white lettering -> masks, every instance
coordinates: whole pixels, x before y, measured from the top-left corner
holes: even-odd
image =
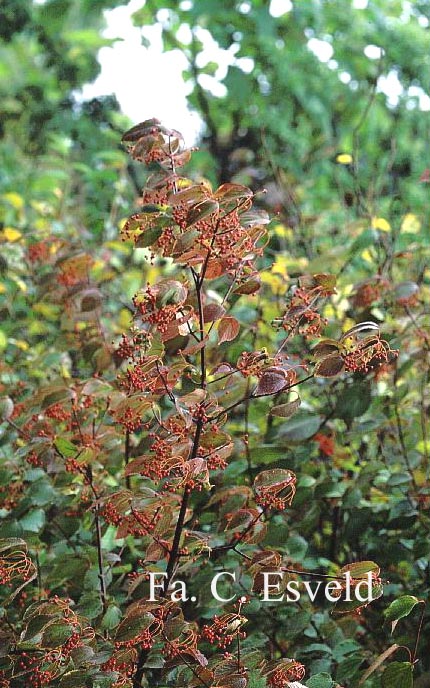
[[[286,588],[288,594],[287,595],[287,601],[290,602],[298,602],[300,599],[300,593],[298,590],[299,585],[299,581],[291,580],[292,581],[288,581]]]
[[[275,598],[269,597],[269,589],[273,589],[279,593],[280,591],[280,582],[273,584],[269,584],[269,576],[277,576],[282,579],[284,574],[281,572],[262,572],[264,582],[263,591],[263,601],[281,601],[285,598],[283,593],[281,597]]]
[[[314,602],[318,593],[320,587],[322,583],[322,581],[318,581],[315,591],[314,593],[312,589],[309,581],[305,581],[304,583],[304,587],[306,588],[308,595],[311,601]]]
[[[171,601],[178,602],[180,601],[185,602],[189,599],[187,596],[186,586],[185,582],[180,580],[175,580],[173,586],[170,586],[172,590],[170,597]],[[174,589],[179,587],[179,590]]]
[[[155,576],[162,576],[163,578],[167,578],[167,573],[153,572],[149,572],[150,593],[149,600],[149,601],[154,602],[156,601],[155,594],[155,588],[156,588],[163,590],[165,586],[161,583],[155,583]]]
[[[331,591],[334,590],[341,591],[342,589],[342,584],[338,581],[330,581],[330,582],[326,584],[325,591],[325,595],[328,600],[332,602],[337,602],[339,598],[339,595],[335,595],[331,594]]]
[[[363,580],[356,585],[354,590],[355,596],[358,601],[365,602],[370,602],[373,600],[372,591],[372,576],[371,572],[367,572],[367,580]],[[360,597],[360,589],[362,585],[368,586],[367,587],[368,594],[367,597]]]
[[[236,580],[235,573],[224,572],[220,572],[214,576],[211,582],[211,593],[214,598],[215,599],[220,602],[229,602],[235,599],[235,595],[229,598],[222,598],[218,593],[217,584],[219,579],[223,576],[227,576],[231,577],[235,582]]]

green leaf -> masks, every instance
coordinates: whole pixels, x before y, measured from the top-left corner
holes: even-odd
[[[332,688],[333,684],[333,681],[331,677],[328,673],[318,673],[313,676],[307,680],[306,684],[307,688]]]
[[[40,509],[32,509],[20,519],[20,523],[24,530],[32,532],[39,532],[44,527],[45,523],[45,514],[44,510]]]
[[[75,457],[78,453],[78,449],[73,443],[66,439],[60,437],[55,440],[54,445],[60,454],[66,458],[71,458]]]
[[[120,620],[122,616],[122,613],[118,606],[110,605],[107,610],[102,619],[101,624],[101,628],[110,630],[114,628],[118,625]]]
[[[392,622],[391,632],[393,632],[399,620],[409,615],[416,605],[419,604],[419,600],[415,596],[409,595],[405,595],[393,601],[383,613],[387,622]]]
[[[59,647],[65,643],[69,639],[73,632],[73,627],[64,623],[64,621],[59,621],[51,624],[43,631],[41,641],[42,647],[48,647],[52,648]]]
[[[318,430],[322,421],[318,415],[306,414],[302,414],[297,414],[294,419],[284,424],[280,427],[280,436],[284,439],[291,442],[301,442],[313,436]]]
[[[150,246],[154,244],[163,233],[163,227],[153,227],[145,230],[138,238],[135,243],[136,247],[141,248],[145,248]]]
[[[413,688],[413,665],[408,662],[393,662],[387,666],[382,676],[381,684],[382,688]]]
[[[63,674],[59,683],[59,688],[81,688],[84,686],[92,686],[93,684],[89,675],[88,671],[79,669],[80,670],[73,670]]]
[[[371,388],[369,382],[365,381],[349,385],[338,395],[335,411],[335,417],[341,418],[347,422],[351,422],[356,418],[364,414],[370,406],[372,398],[371,395]]]
[[[125,617],[118,627],[115,636],[116,642],[124,642],[133,639],[146,629],[150,627],[154,620],[154,616],[149,612],[144,612],[140,611],[137,613],[130,614]]]

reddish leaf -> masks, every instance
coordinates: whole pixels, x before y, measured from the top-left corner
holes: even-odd
[[[324,339],[315,346],[312,351],[314,358],[318,359],[325,358],[331,354],[338,353],[340,348],[339,344],[336,340],[332,339]]]
[[[169,197],[169,201],[172,206],[174,206],[186,203],[195,204],[200,202],[206,199],[208,194],[209,189],[203,184],[196,185],[191,185],[181,190],[176,193],[172,193]]]
[[[240,324],[235,318],[230,316],[226,316],[220,321],[218,328],[218,344],[222,344],[222,343],[227,341],[231,341],[235,339],[239,333],[240,329]]]
[[[131,128],[123,135],[121,140],[125,142],[133,142],[137,141],[144,136],[154,132],[161,124],[160,120],[153,118],[144,121],[136,125]]]
[[[295,482],[295,476],[293,472],[287,469],[276,468],[260,472],[256,477],[254,481],[254,488],[258,491],[264,488],[281,488]]]
[[[225,309],[219,304],[211,303],[213,304],[207,304],[203,309],[203,319],[205,323],[213,322],[218,320],[222,318],[225,313]]]
[[[258,385],[255,394],[257,396],[266,396],[275,394],[285,388],[288,383],[283,369],[279,368],[268,368],[263,373],[259,379]]]
[[[430,181],[430,169],[428,168],[426,168],[421,175],[419,179],[420,182],[423,183],[429,183]]]
[[[301,401],[300,397],[293,400],[281,405],[275,406],[271,409],[271,414],[278,417],[287,418],[291,417],[298,409],[300,407]]]
[[[255,293],[261,288],[261,282],[260,277],[256,275],[239,284],[233,291],[233,293],[238,294],[249,295]]]
[[[338,353],[334,353],[319,361],[316,365],[314,371],[314,375],[318,377],[334,377],[342,372],[344,368],[344,360]]]
[[[191,207],[189,212],[187,216],[187,228],[198,222],[216,213],[218,213],[219,209],[219,205],[216,201],[208,199],[202,201]]]

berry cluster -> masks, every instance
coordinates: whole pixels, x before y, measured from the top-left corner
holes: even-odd
[[[243,616],[233,613],[226,613],[219,617],[214,615],[212,626],[204,625],[201,632],[201,637],[212,644],[216,644],[220,650],[226,649],[233,641],[237,637],[242,638],[246,638],[246,633],[241,630],[246,620]]]
[[[349,372],[362,372],[367,373],[370,369],[376,365],[380,365],[381,362],[388,362],[398,355],[398,351],[392,349],[386,341],[380,339],[376,334],[374,337],[368,337],[362,341],[357,343],[350,351],[342,352],[342,356],[344,361],[345,370]]]
[[[296,476],[292,474],[291,475],[290,479],[285,481],[266,486],[262,485],[256,489],[256,502],[264,509],[270,509],[283,510],[292,503],[296,490]]]
[[[268,676],[268,685],[272,688],[287,688],[291,682],[303,680],[305,673],[305,667],[300,663],[293,660],[283,660],[285,661]]]

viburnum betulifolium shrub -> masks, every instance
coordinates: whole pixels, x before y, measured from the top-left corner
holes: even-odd
[[[298,688],[306,679],[310,688],[359,685],[380,686],[379,666],[399,648],[393,645],[359,678],[357,670],[374,648],[361,650],[356,638],[366,634],[367,604],[381,597],[385,575],[376,562],[351,557],[337,564],[315,554],[304,559],[316,518],[314,487],[319,468],[303,474],[293,448],[304,439],[317,437],[322,465],[329,455],[332,438],[322,430],[330,418],[301,413],[299,390],[340,376],[365,375],[394,365],[397,355],[371,319],[354,325],[338,338],[324,337],[323,303],[336,296],[336,277],[325,273],[302,275],[281,295],[273,291],[267,254],[269,217],[263,207],[263,196],[238,183],[225,183],[215,190],[205,181],[191,181],[179,172],[192,156],[178,133],[151,119],[132,128],[122,138],[132,158],[150,169],[138,211],[122,225],[122,239],[145,253],[155,280],[141,287],[133,297],[131,327],[114,347],[101,339],[103,303],[89,278],[90,258],[77,253],[59,262],[63,300],[72,323],[65,339],[74,346],[74,374],[56,378],[31,395],[2,398],[1,416],[15,440],[14,471],[1,505],[9,533],[0,542],[0,573],[2,592],[0,687],[123,688],[174,686],[217,688]],[[411,685],[416,648],[407,661],[390,663],[384,675],[382,688]],[[393,623],[410,612],[420,600],[405,595],[385,617]],[[313,654],[326,652],[328,636],[333,638],[336,682]],[[96,372],[86,378],[79,373],[80,357],[88,359],[88,346]],[[321,497],[337,508],[339,493],[327,491]],[[24,521],[25,539],[12,525]]]

